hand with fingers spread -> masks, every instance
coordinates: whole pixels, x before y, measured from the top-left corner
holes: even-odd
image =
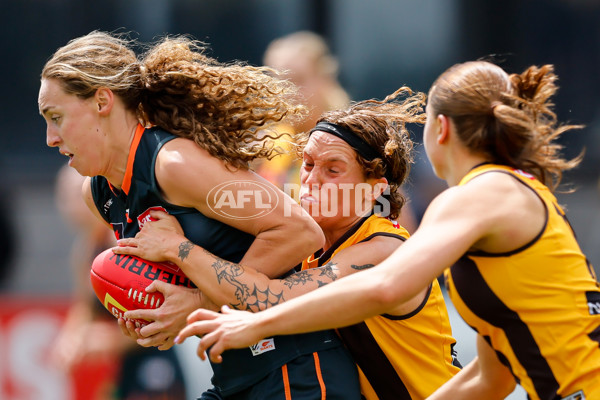
[[[173,249],[177,249],[179,244],[186,239],[183,230],[175,217],[165,212],[156,210],[152,210],[150,213],[151,220],[144,223],[142,229],[136,234],[134,238],[125,238],[117,241],[117,246],[112,249],[117,254],[135,255],[146,260],[159,262],[166,261],[171,261],[178,255],[173,253]]]
[[[228,306],[223,306],[220,313],[204,309],[199,309],[191,313],[187,319],[187,326],[181,330],[175,339],[176,344],[182,343],[187,338],[194,335],[200,336],[201,340],[198,346],[197,351],[198,356],[205,361],[206,358],[206,352],[210,347],[209,356],[211,361],[217,363],[222,362],[221,354],[227,349],[243,348],[254,344],[263,338],[260,333],[256,323],[260,314],[230,309]]]
[[[177,334],[186,324],[186,316],[193,310],[202,305],[200,294],[199,290],[186,288],[156,280],[146,288],[146,292],[151,293],[157,291],[161,292],[165,299],[163,304],[158,309],[140,309],[127,311],[124,315],[125,319],[144,319],[152,322],[142,328],[136,328],[131,321],[119,320],[119,324],[124,335],[131,337],[136,340],[139,345],[146,347],[158,347],[159,350],[166,350],[172,347],[174,343],[174,339]]]

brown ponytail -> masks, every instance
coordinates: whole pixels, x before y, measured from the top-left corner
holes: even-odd
[[[576,167],[581,161],[583,154],[571,160],[567,160],[561,157],[560,152],[563,146],[554,141],[563,133],[572,129],[579,129],[583,127],[579,125],[558,125],[556,115],[552,110],[553,105],[550,100],[558,89],[556,82],[558,78],[554,73],[552,65],[545,65],[540,68],[533,65],[521,74],[510,74],[510,80],[515,90],[515,100],[517,105],[530,119],[532,127],[532,138],[523,157],[523,169],[528,170],[533,173],[553,190],[558,186],[562,177],[562,172]]]
[[[581,155],[572,160],[566,160],[560,157],[561,146],[554,141],[563,133],[572,129],[582,127],[573,125],[557,126],[556,116],[552,109],[551,97],[557,92],[556,77],[550,64],[539,68],[531,65],[524,73],[509,75],[498,66],[484,61],[477,61],[455,65],[440,76],[432,86],[429,102],[436,114],[443,114],[451,118],[463,143],[474,152],[483,153],[493,162],[518,168],[531,173],[552,190],[556,189],[562,177],[562,172],[578,165],[581,160]]]

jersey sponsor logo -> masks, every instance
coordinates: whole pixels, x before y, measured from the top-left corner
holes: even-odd
[[[111,206],[113,202],[112,198],[107,200],[103,207],[105,215],[106,214],[108,213]]]
[[[139,229],[142,229],[144,224],[149,221],[155,220],[150,216],[150,211],[160,211],[167,212],[165,208],[161,206],[154,206],[148,208],[142,213],[137,217],[137,218]],[[126,212],[128,221],[129,223],[129,219],[128,212],[129,214],[129,209],[128,208]]]
[[[600,315],[600,292],[592,291],[587,291],[586,294],[587,302],[590,315]]]
[[[586,398],[582,390],[579,391],[561,399],[562,400],[585,400]]]
[[[257,356],[269,351],[275,350],[275,345],[274,340],[275,339],[271,338],[270,339],[266,339],[262,340],[255,344],[251,346],[250,347],[253,356]]]
[[[224,217],[233,219],[244,220],[259,218],[271,213],[277,206],[279,201],[279,197],[276,188],[266,183],[254,181],[235,180],[222,183],[211,189],[207,195],[207,203],[213,212]],[[243,215],[238,211],[244,209]]]

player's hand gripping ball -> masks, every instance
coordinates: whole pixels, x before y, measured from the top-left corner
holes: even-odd
[[[115,254],[111,249],[107,249],[98,255],[92,263],[91,272],[91,284],[98,298],[107,310],[117,318],[122,318],[126,311],[136,309],[152,309],[160,307],[164,299],[161,292],[146,293],[144,289],[155,280],[160,280],[167,283],[192,288],[196,287],[175,264],[167,262],[160,263],[144,260],[136,256]],[[140,319],[133,320],[137,328],[146,325],[148,321]]]

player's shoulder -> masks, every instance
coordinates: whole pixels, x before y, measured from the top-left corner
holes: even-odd
[[[156,167],[163,169],[163,172],[177,175],[184,174],[189,171],[195,174],[202,173],[205,180],[213,175],[228,174],[239,170],[230,165],[223,159],[213,154],[196,143],[192,140],[183,138],[175,138],[164,145],[157,155],[156,163]]]
[[[176,182],[183,180],[189,183],[189,179],[198,180],[198,177],[203,177],[203,179],[207,179],[223,170],[227,170],[223,161],[214,156],[191,140],[183,138],[176,138],[165,144],[157,154],[155,165],[156,180],[165,182],[169,181]]]
[[[409,233],[405,228],[397,223],[397,222],[385,217],[377,215],[373,215],[365,222],[362,234],[370,238],[378,237],[401,238],[409,238]]]
[[[468,205],[473,205],[490,202],[491,204],[495,204],[505,195],[512,190],[518,182],[516,178],[502,171],[488,171],[490,172],[475,176],[466,182],[450,187],[439,194],[432,203],[437,205],[456,206],[457,204]]]
[[[501,166],[494,168],[493,166],[488,169],[483,170],[478,173],[472,175],[470,174],[465,177],[459,186],[463,187],[466,190],[470,189],[477,190],[484,190],[483,194],[503,192],[507,190],[510,190],[521,181],[527,180],[536,181],[535,177],[520,170],[518,170],[508,167]]]
[[[448,223],[455,226],[469,226],[471,230],[476,225],[481,228],[497,216],[498,204],[502,202],[502,191],[498,191],[498,187],[491,182],[484,182],[480,181],[451,187],[443,191],[434,198],[429,204],[421,222],[419,229],[432,223],[437,224],[443,224]]]

